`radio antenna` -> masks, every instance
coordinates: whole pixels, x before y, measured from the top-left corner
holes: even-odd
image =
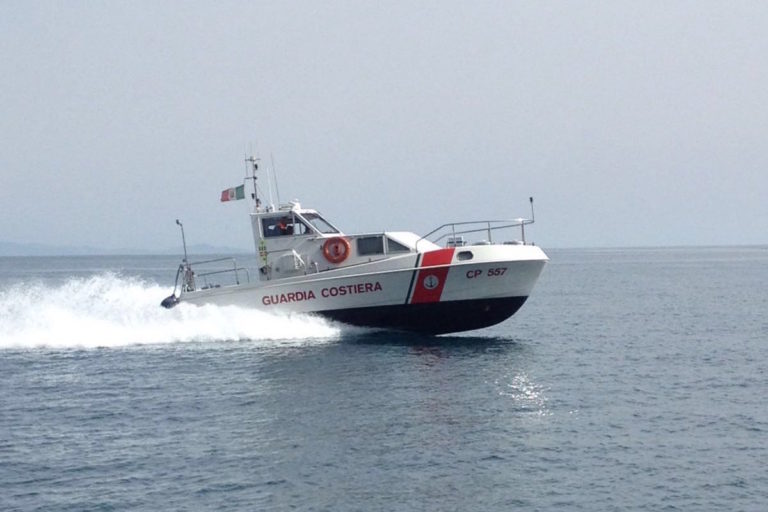
[[[274,179],[275,185],[275,189],[278,201],[278,205],[280,203],[280,199],[278,183],[276,171],[275,169],[274,158],[272,153],[270,153],[272,172]]]

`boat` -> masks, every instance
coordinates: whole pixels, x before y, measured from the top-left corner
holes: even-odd
[[[237,306],[272,312],[310,314],[357,326],[440,334],[480,329],[502,322],[514,314],[528,298],[548,259],[543,250],[525,239],[525,227],[534,222],[532,197],[530,219],[468,221],[447,223],[423,236],[403,230],[348,235],[316,210],[305,208],[296,200],[283,204],[267,204],[260,184],[258,159],[246,158],[246,174],[243,185],[223,191],[221,201],[246,198],[245,186],[252,182],[250,217],[258,268],[251,269],[257,278],[231,258],[192,262],[188,260],[183,224],[176,220],[181,229],[184,257],[178,268],[173,293],[161,302],[163,307],[170,308],[179,304]],[[267,183],[269,192],[277,188]]]

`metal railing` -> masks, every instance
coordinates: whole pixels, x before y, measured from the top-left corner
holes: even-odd
[[[416,243],[416,248],[422,240],[427,240],[438,245],[442,245],[442,241],[447,239],[446,246],[455,247],[476,244],[488,244],[499,243],[494,241],[494,234],[497,234],[496,240],[503,239],[498,232],[503,230],[520,229],[520,240],[515,239],[502,241],[501,243],[526,245],[525,226],[535,223],[533,219],[516,218],[518,219],[469,221],[448,223],[442,225],[423,236]],[[464,235],[475,235],[484,234],[486,238],[478,240],[474,237],[465,240]]]
[[[509,229],[520,228],[520,240],[515,239],[501,242],[505,244],[522,245],[527,245],[525,234],[525,226],[535,223],[534,202],[533,197],[529,197],[531,212],[531,219],[520,218],[503,220],[489,220],[458,222],[444,224],[417,240],[416,249],[420,241],[427,240],[439,245],[443,239],[448,238],[447,247],[456,247],[476,244],[486,245],[494,243],[493,236],[494,232]],[[487,240],[469,241],[464,239],[464,235],[471,235],[484,232],[487,236]],[[440,235],[433,239],[429,237],[434,237]]]
[[[246,282],[250,282],[250,274],[247,268],[237,266],[235,258],[215,258],[217,259],[204,260],[190,263],[185,261],[179,265],[176,276],[173,295],[175,295],[181,278],[181,292],[189,292],[219,287],[222,285],[213,282],[209,279],[211,276],[224,275],[231,275],[234,279],[234,284],[238,285],[241,283],[240,276],[241,272],[245,274]],[[197,273],[193,270],[193,266],[209,265],[224,262],[231,262],[232,268],[210,270],[205,272]],[[197,279],[202,279],[203,284],[199,289],[197,286]]]

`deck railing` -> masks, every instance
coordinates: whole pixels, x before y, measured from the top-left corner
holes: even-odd
[[[517,245],[523,245],[527,244],[525,236],[525,226],[534,223],[533,219],[516,218],[516,219],[470,221],[447,223],[442,225],[423,236],[416,242],[417,248],[420,241],[427,240],[438,245],[449,247],[458,247],[468,245],[508,244]],[[519,239],[508,233],[519,228]]]
[[[175,295],[181,278],[181,292],[188,292],[213,288],[220,287],[222,284],[213,281],[212,276],[227,276],[229,277],[224,284],[227,285],[233,284],[237,285],[241,284],[241,272],[245,275],[246,282],[250,282],[250,274],[247,268],[237,266],[235,258],[217,258],[215,259],[205,260],[194,262],[184,262],[178,267],[174,289],[174,295]],[[224,262],[230,262],[233,268],[217,268],[199,273],[193,270],[193,266],[203,266],[223,263]],[[198,280],[202,279],[202,286],[198,287]]]

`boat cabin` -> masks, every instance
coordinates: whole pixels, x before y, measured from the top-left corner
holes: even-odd
[[[260,280],[268,280],[316,273],[416,252],[416,244],[420,237],[412,233],[380,233],[348,236],[328,221],[317,211],[303,208],[295,201],[277,208],[256,208],[251,215],[254,240],[259,257]]]

